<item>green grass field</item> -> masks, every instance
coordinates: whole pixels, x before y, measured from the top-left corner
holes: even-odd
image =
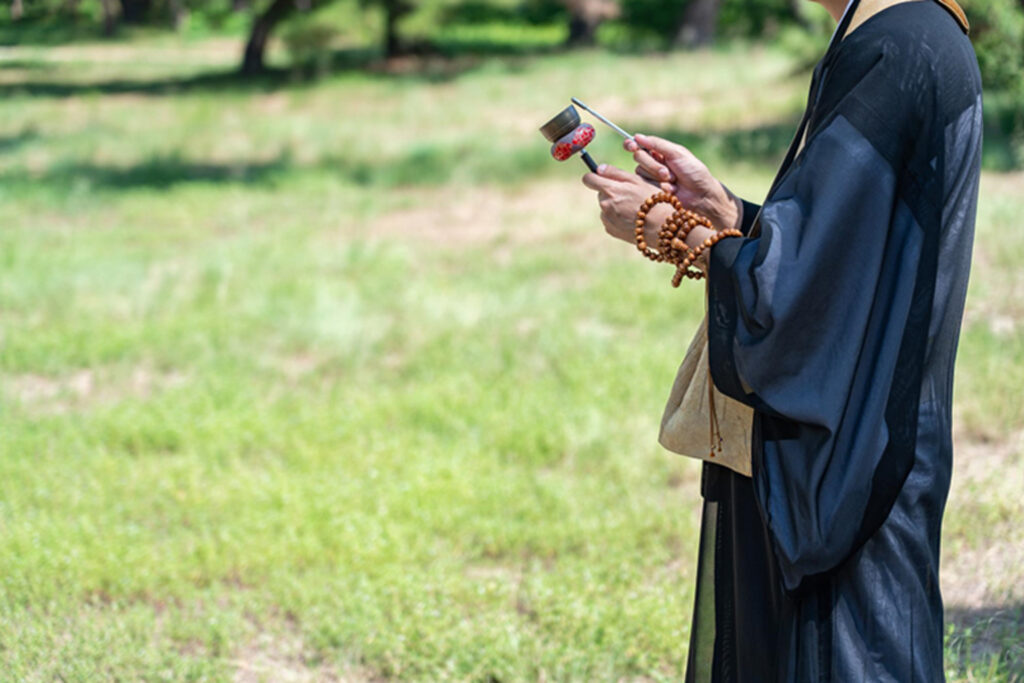
[[[678,680],[684,670],[694,581],[699,465],[661,450],[655,438],[663,402],[702,308],[700,287],[670,288],[671,269],[653,266],[602,233],[593,196],[579,184],[582,163],[553,163],[536,128],[576,94],[631,129],[661,133],[689,143],[736,192],[760,200],[801,109],[809,77],[783,52],[737,46],[710,53],[636,56],[594,53],[397,63],[386,69],[340,71],[318,82],[240,84],[213,76],[237,59],[236,42],[211,40],[9,49],[0,62],[0,644],[3,680]],[[984,175],[974,265],[957,375],[957,467],[945,528],[943,582],[948,614],[947,665],[951,681],[1019,680],[1024,674],[1024,393],[1024,231],[1024,173]],[[617,137],[601,130],[592,150],[600,160],[626,165]]]

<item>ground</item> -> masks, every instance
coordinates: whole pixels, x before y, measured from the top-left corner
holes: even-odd
[[[237,56],[223,40],[6,49],[0,56],[0,435],[0,659],[18,679],[365,680],[675,680],[684,669],[699,517],[698,465],[657,447],[657,425],[674,373],[702,311],[700,287],[670,288],[671,269],[650,264],[602,233],[593,197],[579,184],[582,163],[552,161],[537,128],[575,94],[631,130],[661,133],[691,145],[736,192],[757,200],[764,192],[805,97],[808,75],[784,52],[738,45],[707,53],[638,56],[597,53],[399,63],[381,69],[340,71],[314,83],[267,81],[244,85],[218,76]],[[948,612],[947,665],[950,680],[1018,680],[1024,673],[1024,498],[1024,403],[1024,295],[1023,174],[986,172],[983,178],[974,265],[956,378],[956,470],[944,530],[942,584]],[[600,128],[592,153],[600,160],[631,167],[615,136]]]

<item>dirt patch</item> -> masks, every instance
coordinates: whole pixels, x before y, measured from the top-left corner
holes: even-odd
[[[1024,514],[1020,493],[1024,485],[1024,429],[997,440],[986,439],[954,426],[954,471],[946,518],[958,513],[958,525],[964,528],[944,534],[940,574],[945,607],[947,663],[951,663],[950,680],[976,680],[970,670],[985,671],[986,662],[998,661],[1006,668],[1007,680],[1024,680],[1024,570],[1024,530],[1019,523]],[[1000,513],[993,522],[988,514],[973,518],[992,502],[997,503]],[[979,495],[988,498],[979,504]]]
[[[337,236],[344,240],[372,237],[394,239],[412,246],[459,249],[491,245],[500,250],[523,246],[547,245],[552,249],[592,254],[611,251],[615,246],[600,223],[599,212],[594,196],[575,180],[569,181],[551,181],[531,184],[514,190],[503,190],[493,187],[471,187],[450,186],[430,191],[415,191],[412,207],[390,211],[357,227],[345,226]]]
[[[1024,171],[1016,171],[1018,172],[1000,173],[983,173],[981,179],[981,186],[984,193],[993,193],[1012,197],[1018,195],[1024,188]]]
[[[232,679],[236,683],[296,683],[323,682],[354,683],[375,682],[383,680],[370,670],[354,665],[339,669],[332,665],[322,662],[319,657],[304,641],[293,619],[288,620],[283,630],[273,633],[262,631],[237,651],[230,661],[235,670]]]
[[[305,353],[297,353],[275,357],[271,360],[270,365],[283,375],[293,384],[315,371],[323,359],[312,353]]]
[[[482,583],[495,582],[505,584],[520,584],[524,576],[524,568],[520,566],[514,566],[495,564],[468,564],[462,572],[468,581]]]
[[[184,385],[188,379],[182,372],[156,370],[148,365],[141,365],[132,369],[127,376],[119,376],[109,369],[97,368],[81,369],[59,375],[47,375],[32,373],[5,375],[0,380],[5,395],[33,413],[40,414],[62,414],[83,410],[101,405],[110,405],[127,399],[144,400],[164,390]]]
[[[995,524],[978,523],[970,539],[944,539],[941,575],[944,602],[958,609],[996,609],[1024,601],[1024,531],[1016,510],[1009,518]],[[965,434],[963,429],[954,429],[954,473],[947,510],[955,510],[959,507],[970,509],[977,491],[983,490],[996,499],[1012,501],[1012,505],[1020,507],[1020,501],[1015,496],[1024,486],[1024,430],[997,441],[984,440]]]
[[[1024,461],[1021,457],[1024,453],[1024,429],[1010,434],[999,440],[992,440],[971,432],[961,425],[956,424],[953,430],[954,452],[954,463],[952,500],[957,491],[957,483],[988,480],[995,471],[1002,471],[1012,476],[1024,476]]]
[[[235,669],[233,680],[237,683],[252,683],[268,681],[283,682],[362,680],[368,679],[343,679],[336,671],[312,665],[302,640],[294,634],[275,634],[263,633],[252,640],[239,651],[231,662]]]

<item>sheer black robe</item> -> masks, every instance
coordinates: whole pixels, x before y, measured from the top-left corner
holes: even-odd
[[[726,238],[711,250],[709,268],[709,345],[712,380],[723,393],[754,407],[752,479],[706,464],[702,485],[705,502],[698,583],[687,681],[942,681],[942,604],[938,582],[940,527],[951,474],[951,423],[953,366],[969,271],[980,162],[981,92],[976,60],[967,36],[949,12],[933,1],[919,1],[893,5],[871,16],[843,39],[848,17],[814,73],[807,110],[790,151],[762,207],[746,204],[743,238]]]

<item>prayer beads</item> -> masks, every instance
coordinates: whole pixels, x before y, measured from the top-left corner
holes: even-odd
[[[645,257],[654,262],[666,262],[676,265],[676,271],[672,280],[672,287],[678,287],[684,277],[691,279],[700,279],[705,277],[704,271],[693,268],[698,258],[723,238],[731,236],[742,236],[741,232],[732,228],[716,232],[695,248],[689,248],[685,242],[686,237],[698,225],[713,229],[711,221],[705,216],[685,208],[677,197],[667,192],[659,192],[645,200],[637,212],[635,223],[635,236],[637,248]],[[657,250],[651,248],[647,245],[644,233],[647,217],[652,208],[659,203],[669,203],[675,211],[663,224],[659,230]]]

